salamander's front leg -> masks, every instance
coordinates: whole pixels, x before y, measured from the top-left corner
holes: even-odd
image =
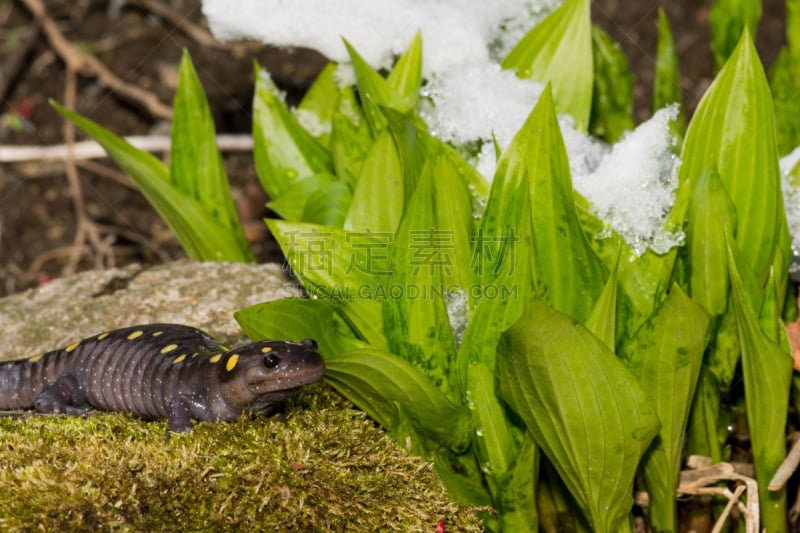
[[[86,400],[85,395],[76,377],[71,374],[60,376],[57,380],[46,385],[34,401],[34,407],[38,412],[47,413],[61,413],[73,415],[77,415],[84,414],[90,407]]]
[[[185,394],[177,394],[170,404],[168,420],[168,429],[166,437],[171,433],[175,433],[191,431],[193,427],[192,414],[193,399]]]

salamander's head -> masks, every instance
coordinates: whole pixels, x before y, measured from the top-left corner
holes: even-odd
[[[314,340],[306,339],[300,342],[278,341],[263,341],[240,347],[223,354],[219,364],[219,371],[222,395],[229,407],[257,412],[268,412],[280,402],[295,393],[299,387],[318,381],[323,375],[325,367]]]

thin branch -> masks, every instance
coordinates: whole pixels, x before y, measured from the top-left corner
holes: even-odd
[[[211,33],[200,27],[190,22],[185,15],[174,10],[160,0],[137,0],[137,3],[141,4],[148,10],[166,19],[189,37],[205,47],[214,48],[231,48],[228,45],[216,39]]]
[[[789,452],[780,467],[775,473],[768,486],[769,491],[776,491],[781,490],[790,477],[797,469],[800,462],[800,439],[796,433],[794,435],[794,442]]]
[[[66,144],[46,146],[24,146],[0,145],[0,163],[9,163],[29,161],[62,160],[67,156],[67,148]],[[163,135],[153,135],[149,136],[131,136],[123,139],[135,147],[148,152],[157,153],[169,153],[171,141],[169,136]],[[217,136],[217,145],[221,152],[243,152],[252,151],[253,147],[252,136],[244,134],[240,135],[225,134]],[[107,157],[106,153],[99,144],[93,141],[84,141],[73,144],[73,155],[76,160],[95,159]]]
[[[731,463],[721,463],[690,470],[681,471],[677,495],[722,495],[730,501],[726,507],[726,513],[735,505],[740,509],[745,518],[745,533],[758,533],[760,517],[760,510],[758,496],[758,486],[755,479],[737,473]],[[738,482],[744,484],[744,491],[739,486],[733,493],[727,487],[715,487],[721,481],[729,481]],[[727,517],[724,512],[713,528],[715,532],[721,531],[723,524]],[[710,463],[710,460],[699,462],[697,457],[692,457],[693,461],[686,461],[692,464]],[[746,494],[747,504],[742,504],[740,498],[742,493]]]

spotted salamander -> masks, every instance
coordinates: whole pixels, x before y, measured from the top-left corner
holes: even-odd
[[[311,338],[298,343],[285,341],[261,341],[227,351],[204,332],[192,327],[170,324],[152,324],[125,328],[99,334],[63,348],[24,359],[0,363],[0,409],[34,409],[46,413],[82,414],[91,408],[107,411],[127,412],[144,419],[167,418],[171,433],[192,429],[192,419],[208,421],[226,421],[236,419],[244,412],[268,414],[300,387],[319,380],[324,373],[324,364]]]

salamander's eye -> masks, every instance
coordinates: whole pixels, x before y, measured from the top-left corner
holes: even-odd
[[[269,368],[273,368],[277,367],[280,362],[280,358],[273,352],[267,352],[264,357],[264,364]]]
[[[302,341],[303,345],[314,350],[317,350],[318,346],[316,341],[314,339],[308,338]]]

